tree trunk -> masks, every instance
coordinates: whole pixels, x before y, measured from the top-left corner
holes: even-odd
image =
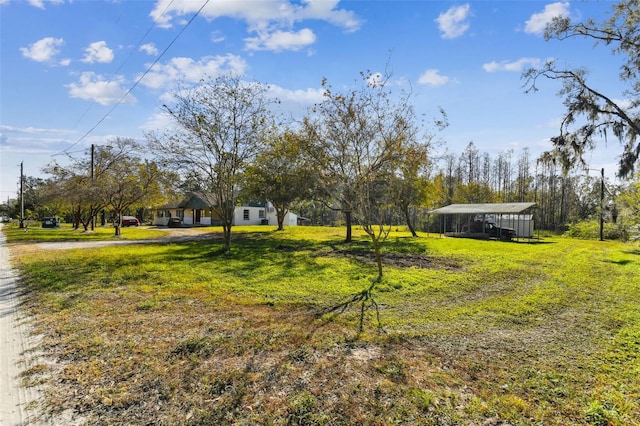
[[[81,209],[82,208],[78,207],[74,215],[74,229],[77,230],[79,229],[81,220]]]
[[[115,237],[120,237],[121,235],[122,214],[121,212],[116,210],[115,216],[114,227],[115,233]]]
[[[376,281],[377,282],[381,282],[383,277],[382,257],[381,253],[380,242],[376,239],[374,237],[374,250],[377,267],[378,271],[378,275]]]
[[[229,224],[223,224],[223,233],[225,244],[225,252],[228,253],[230,252],[231,244],[231,225]]]
[[[403,206],[402,208],[406,221],[408,227],[413,237],[417,237],[417,234],[411,220],[408,206]]]
[[[352,214],[351,210],[344,210],[346,225],[346,237],[345,242],[349,243],[352,242]]]
[[[276,207],[276,213],[278,225],[278,229],[276,230],[280,231],[284,230],[284,219],[287,213],[288,212],[286,208],[280,208]]]

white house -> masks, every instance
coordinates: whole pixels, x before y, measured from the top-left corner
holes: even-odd
[[[157,226],[167,226],[171,218],[180,218],[182,226],[203,226],[220,225],[220,219],[214,216],[210,206],[214,204],[210,196],[200,193],[192,193],[179,203],[172,203],[157,207],[154,211],[154,219],[153,224]],[[235,208],[233,225],[277,225],[277,217],[275,209],[269,202],[261,206],[240,206]],[[290,212],[286,214],[283,225],[286,226],[297,226],[298,218],[296,214]]]

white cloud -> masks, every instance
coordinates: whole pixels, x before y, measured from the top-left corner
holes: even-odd
[[[62,38],[46,37],[32,44],[27,48],[19,48],[24,56],[32,60],[39,62],[50,62],[59,52],[59,47],[63,45],[64,41]]]
[[[470,6],[468,3],[460,6],[454,6],[450,8],[445,12],[440,14],[436,20],[438,27],[442,33],[442,38],[447,39],[453,39],[461,36],[468,30],[470,26],[467,20],[470,14]]]
[[[225,40],[226,38],[226,36],[219,31],[213,31],[211,34],[211,38],[210,38],[213,43],[219,43]]]
[[[45,9],[45,3],[53,4],[54,5],[58,5],[64,3],[64,0],[27,0],[30,5],[40,9]],[[1,1],[0,3],[2,3],[5,1]]]
[[[196,83],[207,76],[212,77],[222,74],[229,74],[240,76],[244,74],[247,67],[246,61],[238,56],[229,54],[224,56],[206,57],[202,58],[198,61],[184,57],[180,57],[172,58],[168,63],[162,64],[156,64],[150,72],[142,79],[141,84],[154,89],[168,88],[179,82],[186,83]]]
[[[142,51],[151,56],[157,56],[159,52],[155,45],[152,43],[148,43],[141,46],[140,46],[139,50]]]
[[[325,89],[321,88],[311,88],[304,90],[290,90],[274,85],[269,85],[269,95],[282,101],[294,102],[303,105],[311,106],[313,104],[321,102],[324,98]]]
[[[518,72],[522,71],[526,67],[536,67],[540,66],[544,62],[538,58],[522,58],[511,62],[507,61],[503,61],[499,62],[493,61],[489,63],[483,64],[483,70],[487,72],[494,72],[503,71]]]
[[[362,21],[354,12],[343,9],[335,9],[340,0],[305,0],[302,2],[307,7],[299,7],[297,10],[297,20],[307,19],[324,20],[338,26],[343,28],[348,32],[353,32],[358,30],[362,26]]]
[[[449,77],[441,75],[440,74],[438,69],[428,69],[419,77],[418,82],[420,84],[430,85],[435,87],[444,85],[450,82],[451,80]]]
[[[170,114],[165,111],[156,112],[147,118],[146,120],[140,127],[143,131],[148,132],[158,131],[160,129],[165,129],[169,123],[173,123],[173,119]],[[173,102],[175,100],[172,98],[168,98],[166,101],[169,103]]]
[[[65,134],[69,134],[73,132],[67,129],[49,128],[22,127],[19,127],[4,125],[0,125],[0,133],[9,132],[19,134]]]
[[[367,84],[371,87],[379,87],[380,85],[384,83],[383,77],[382,73],[378,72],[374,73],[372,73],[367,79]]]
[[[99,62],[100,63],[109,63],[113,60],[114,56],[112,49],[108,48],[105,41],[99,41],[90,44],[85,50],[86,54],[82,61],[82,62],[89,63]]]
[[[546,27],[555,17],[568,16],[569,14],[570,2],[557,2],[546,5],[542,12],[533,14],[530,19],[525,22],[525,32],[538,35],[542,35]]]
[[[102,105],[110,105],[120,101],[127,91],[121,87],[124,82],[124,78],[120,77],[107,81],[97,74],[90,72],[85,72],[80,77],[78,82],[67,85],[71,97],[87,100],[92,100]],[[132,95],[128,95],[122,102],[127,103],[136,103],[137,101]]]
[[[41,0],[29,0],[28,3],[32,6],[36,7],[37,8],[44,9],[44,2]]]
[[[266,50],[280,52],[278,51],[289,50],[296,51],[301,49],[314,43],[316,39],[315,34],[310,30],[305,28],[297,32],[290,32],[277,30],[273,32],[261,32],[258,36],[245,39],[247,49],[252,50]]]
[[[294,25],[305,20],[318,20],[327,22],[342,28],[348,32],[358,31],[362,24],[362,20],[352,11],[336,8],[340,0],[302,0],[298,2],[293,2],[289,0],[275,0],[251,2],[251,6],[247,8],[247,3],[235,0],[219,0],[209,2],[205,8],[200,12],[201,16],[211,20],[222,17],[229,17],[247,22],[248,32],[257,36],[245,38],[248,49],[271,50],[297,50],[314,42],[316,38],[310,30],[304,29],[297,31],[293,30]],[[201,3],[188,0],[157,0],[156,4],[150,15],[159,27],[171,27],[174,18],[184,16],[191,16],[201,8]],[[215,34],[212,38],[217,41],[219,37]]]

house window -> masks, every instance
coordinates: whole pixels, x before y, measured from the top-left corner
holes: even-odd
[[[265,210],[261,209],[258,213],[259,213],[259,219],[264,219],[265,217]]]
[[[250,214],[248,209],[244,209],[243,212],[243,219],[246,220],[250,220]]]

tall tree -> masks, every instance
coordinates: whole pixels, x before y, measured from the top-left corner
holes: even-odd
[[[369,237],[373,247],[378,273],[370,285],[346,304],[360,302],[362,314],[367,306],[377,306],[373,297],[374,287],[382,280],[383,274],[381,248],[391,229],[390,213],[397,205],[392,188],[393,176],[399,172],[405,161],[409,144],[422,142],[420,127],[406,93],[394,98],[387,85],[388,77],[379,74],[361,73],[361,83],[347,93],[337,92],[324,80],[324,101],[314,107],[313,115],[305,120],[305,133],[312,147],[312,157],[315,161],[314,167],[319,173],[319,187],[333,200],[345,215],[347,224],[347,241],[351,240],[351,217],[355,219]]]
[[[278,230],[284,230],[284,220],[292,203],[303,199],[309,195],[313,177],[311,172],[305,160],[304,140],[301,135],[290,130],[286,130],[265,141],[266,147],[256,158],[252,165],[248,166],[243,191],[248,196],[272,203],[276,211]]]
[[[202,186],[215,197],[215,205],[211,206],[214,213],[222,223],[226,252],[230,251],[232,229],[235,209],[240,192],[243,173],[259,152],[273,130],[273,115],[268,106],[275,101],[266,96],[267,87],[257,82],[246,82],[237,77],[221,76],[212,80],[203,81],[197,86],[178,90],[174,95],[173,106],[164,106],[176,126],[175,130],[161,134],[149,133],[148,137],[156,153],[164,163],[174,165],[179,172],[189,173],[202,179]]]
[[[58,198],[71,204],[71,208],[74,219],[74,228],[78,229],[81,224],[86,232],[98,213],[107,206],[108,201],[101,187],[105,174],[118,162],[129,155],[132,147],[127,144],[120,144],[117,139],[112,147],[113,141],[109,141],[105,146],[92,147],[86,151],[84,156],[79,159],[75,159],[70,165],[62,166],[55,162],[47,166],[44,171],[51,175],[57,189],[56,193]]]
[[[428,173],[428,169],[430,165],[429,154],[429,145],[420,143],[411,143],[405,148],[404,159],[398,167],[397,172],[391,176],[391,190],[397,207],[403,216],[412,236],[417,237],[416,226],[411,216],[411,209],[426,205],[429,195],[435,191],[433,183],[429,178]]]
[[[139,147],[135,140],[124,138],[116,138],[111,144],[100,149],[100,158],[117,158],[117,161],[113,161],[108,170],[102,173],[97,185],[107,202],[109,207],[113,209],[115,216],[114,226],[115,230],[115,236],[120,236],[120,231],[122,224],[122,214],[132,208],[143,207],[147,203],[160,198],[160,181],[161,171],[155,163],[145,160],[134,154]]]
[[[596,145],[598,138],[607,137],[608,133],[615,135],[623,144],[618,170],[618,174],[623,177],[631,175],[640,155],[640,95],[640,3],[636,0],[624,0],[613,5],[613,15],[603,22],[597,22],[591,19],[576,23],[565,17],[556,17],[545,31],[545,39],[567,40],[578,37],[589,39],[610,48],[612,52],[624,58],[620,68],[619,79],[629,87],[622,93],[604,93],[589,82],[587,70],[583,68],[575,69],[565,69],[552,60],[539,69],[529,69],[522,75],[526,81],[527,91],[536,91],[538,81],[541,77],[562,81],[562,87],[558,93],[563,99],[567,109],[559,129],[559,134],[551,139],[565,168],[575,163],[583,163],[582,154]]]

